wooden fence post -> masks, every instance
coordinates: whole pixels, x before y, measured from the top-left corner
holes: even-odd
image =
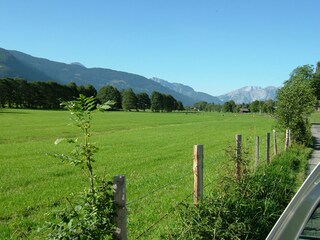
[[[274,155],[277,155],[277,142],[276,131],[274,128],[273,132],[273,136],[274,150]]]
[[[240,180],[241,176],[241,146],[242,136],[238,134],[234,137],[236,137],[236,155],[235,176],[237,180]]]
[[[285,150],[287,150],[289,146],[290,140],[290,130],[288,129],[286,129],[286,133],[285,144]]]
[[[289,146],[291,146],[291,130],[289,128]]]
[[[193,163],[194,181],[194,204],[196,204],[202,199],[203,195],[203,157],[204,159],[203,152],[203,145],[194,145],[194,159]]]
[[[115,222],[116,226],[115,233],[116,239],[123,240],[127,240],[127,228],[126,223],[127,225],[127,221],[126,196],[126,185],[125,176],[121,175],[117,175],[119,176],[114,176],[113,180],[114,196],[114,200],[116,211],[115,218]]]
[[[270,133],[267,133],[266,136],[266,159],[267,163],[270,163]]]
[[[258,167],[259,163],[259,136],[256,136],[255,149],[255,169]]]

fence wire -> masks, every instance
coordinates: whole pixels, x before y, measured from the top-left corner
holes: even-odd
[[[132,202],[127,203],[127,206],[131,205],[142,200],[143,199],[147,198],[159,191],[168,187],[169,186],[176,184],[177,182],[182,180],[186,178],[188,176],[190,176],[190,173],[188,173],[168,183],[167,184],[160,187],[151,191],[147,194],[141,197],[131,201]]]
[[[163,215],[155,222],[148,227],[140,234],[135,238],[138,239],[150,232],[152,229],[166,218],[172,213],[175,211],[176,207],[177,207],[189,198],[193,196],[195,196],[194,192],[192,193],[187,195],[184,199],[172,206],[171,207],[168,212]],[[213,184],[213,181],[209,181],[203,188],[205,188],[210,185]]]
[[[166,213],[162,216],[155,222],[152,224],[147,228],[140,234],[135,238],[137,239],[141,238],[143,236],[148,233],[157,225],[164,219],[168,217],[169,215],[175,211],[176,207],[177,207],[185,201],[190,197],[194,195],[194,193],[190,194],[188,194],[184,199],[172,206],[171,207],[167,213]]]
[[[167,213],[163,214],[159,219],[150,225],[142,232],[134,239],[139,239],[149,233],[153,231],[155,227],[174,212],[178,206],[184,202],[188,199],[188,198],[196,196],[194,192],[193,192],[189,194],[179,202],[173,205],[169,208]],[[143,196],[128,203],[126,206],[131,205],[144,199],[149,197],[159,191],[168,187],[169,186],[173,185],[178,182],[184,179],[188,176],[192,176],[189,174],[193,173],[193,171],[187,173],[180,177],[171,181],[167,184],[149,192],[149,193]],[[208,183],[203,186],[203,190],[204,189],[210,185],[212,185],[214,181],[208,181]],[[206,166],[210,166],[210,167],[212,171],[215,167],[214,161],[213,160],[213,164],[209,164]],[[208,179],[210,178],[205,178]]]

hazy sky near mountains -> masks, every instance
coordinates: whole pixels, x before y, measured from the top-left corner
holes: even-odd
[[[154,76],[172,82],[177,82],[191,86],[197,91],[201,91],[214,95],[220,95],[235,89],[249,85],[260,86],[281,86],[295,67],[307,64],[316,64],[320,59],[320,0],[314,0],[146,0],[96,0],[92,1],[80,0],[56,0],[52,1],[34,0],[23,1],[19,0],[0,0],[0,20],[1,26],[0,47],[10,50],[17,50],[31,55],[65,63],[80,62],[87,67],[99,67],[134,73],[150,78]]]

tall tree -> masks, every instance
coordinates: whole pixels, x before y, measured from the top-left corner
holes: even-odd
[[[164,94],[162,95],[163,103],[163,110],[167,112],[173,112],[171,111],[176,110],[177,106],[177,102],[173,96],[169,94]]]
[[[214,103],[207,103],[205,109],[206,112],[211,112],[215,111],[215,107],[216,107]]]
[[[317,100],[320,100],[320,62],[317,63],[316,71],[313,78],[312,82],[312,86],[314,90],[315,94],[317,98]]]
[[[270,99],[271,100],[266,100],[263,105],[263,112],[270,114],[273,114],[275,110],[275,103],[274,101]]]
[[[194,108],[195,108],[200,111],[202,111],[206,110],[208,103],[205,101],[202,101],[198,102],[194,104]]]
[[[135,96],[137,96],[137,105],[138,109],[140,109],[144,111],[147,109],[149,109],[151,106],[151,102],[149,97],[147,93],[143,92],[145,93],[139,93]]]
[[[5,104],[7,104],[7,105],[10,109],[14,103],[15,91],[15,87],[14,80],[10,78],[6,78],[5,80],[4,78],[4,91],[1,93],[4,94]]]
[[[121,93],[118,90],[118,89],[110,85],[106,85],[99,90],[97,94],[97,99],[102,103],[104,103],[108,101],[112,101],[116,103],[112,106],[113,111],[114,110],[116,110],[121,109],[122,105]]]
[[[310,127],[308,115],[314,111],[316,100],[312,86],[313,72],[313,67],[309,65],[305,65],[297,68],[291,73],[289,80],[285,82],[283,87],[278,91],[277,98],[275,115],[277,120],[278,125],[283,129],[290,129],[292,133],[292,139],[296,142],[302,144],[308,144],[311,138]]]
[[[251,112],[255,113],[260,112],[262,112],[263,104],[263,102],[258,100],[256,100],[254,101],[249,104],[249,108]]]
[[[47,82],[43,83],[44,96],[45,96],[46,101],[45,108],[50,109],[58,109],[60,105],[61,101],[61,96],[62,86],[56,82],[50,81],[51,82]]]
[[[90,84],[85,86],[82,85],[77,88],[78,90],[79,95],[81,94],[87,97],[96,97],[97,93],[97,90],[93,87],[94,86]]]
[[[151,110],[155,112],[159,112],[159,111],[163,110],[163,95],[160,93],[156,91],[154,91],[153,93],[152,91],[151,98]]]
[[[177,109],[178,111],[182,111],[185,110],[184,107],[183,103],[181,102],[183,101],[177,101]]]
[[[139,110],[137,108],[137,99],[136,95],[131,88],[124,90],[121,95],[122,95],[122,109],[124,110],[131,111],[133,109]]]
[[[222,107],[222,111],[225,112],[236,112],[237,107],[236,103],[232,100],[225,102]]]
[[[6,90],[6,85],[4,79],[0,79],[0,107],[4,108],[6,103],[6,94],[5,96]]]
[[[71,95],[72,97],[70,100],[74,99],[78,97],[79,97],[78,86],[77,87],[76,83],[72,82],[71,81],[68,85],[70,93],[69,92],[70,97]]]
[[[24,108],[26,103],[26,97],[28,89],[28,82],[25,80],[16,78],[14,79],[10,79],[10,80],[12,83],[12,87],[13,93],[12,91],[13,97],[12,95],[13,101],[13,103],[16,108]]]

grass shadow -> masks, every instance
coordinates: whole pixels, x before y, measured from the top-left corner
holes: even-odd
[[[12,111],[6,111],[0,110],[0,114],[30,114],[26,112]]]

